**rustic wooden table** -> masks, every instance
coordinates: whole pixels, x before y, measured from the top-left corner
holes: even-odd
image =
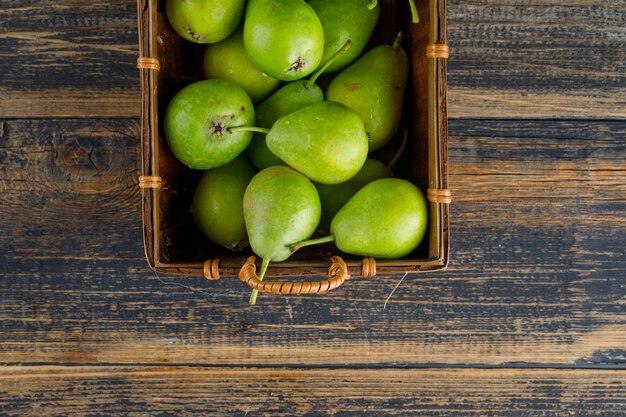
[[[384,305],[399,276],[356,281],[326,296],[263,297],[255,308],[246,304],[248,289],[237,280],[208,281],[155,275],[144,261],[141,233],[138,143],[139,92],[135,1],[71,1],[2,0],[0,14],[0,413],[4,415],[200,414],[213,415],[508,415],[626,415],[626,3],[622,0],[560,2],[553,0],[448,1],[449,42],[450,182],[455,201],[451,209],[452,259],[448,272],[409,276]]]

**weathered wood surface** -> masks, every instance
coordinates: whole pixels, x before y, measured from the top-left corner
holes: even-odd
[[[542,118],[622,118],[626,116],[626,6],[623,0],[592,1],[588,0],[561,1],[557,0],[480,0],[468,2],[463,0],[448,0],[448,32],[451,55],[449,62],[449,113],[451,117]]]
[[[55,2],[30,0],[3,0],[0,9],[0,73],[2,77],[0,84],[0,117],[131,117],[140,115],[139,77],[135,66],[138,48],[136,2],[129,0]]]
[[[34,262],[51,258],[66,259],[78,254],[86,259],[101,260],[142,256],[136,250],[141,240],[127,232],[132,224],[132,230],[139,230],[141,221],[139,191],[136,183],[139,173],[138,121],[124,119],[66,121],[58,120],[16,120],[0,121],[0,227],[3,231],[0,240],[4,255]],[[7,268],[7,264],[0,261],[4,274],[20,273],[26,270]],[[38,268],[34,265],[26,271],[34,271]],[[130,253],[127,248],[130,242],[133,249]],[[11,279],[4,284],[11,285]]]
[[[567,117],[626,118],[626,9],[622,0],[595,1],[581,0],[566,3],[552,0],[521,1],[517,0],[473,1],[448,0],[448,35],[451,52],[449,63],[449,117],[484,118],[560,118]],[[0,117],[137,117],[140,110],[139,81],[135,63],[137,52],[136,2],[130,0],[118,0],[105,2],[81,1],[69,3],[23,0],[4,0],[0,13],[0,72],[4,76],[0,88]]]
[[[595,366],[626,366],[626,284],[624,280],[626,185],[626,122],[534,121],[471,120],[450,122],[450,181],[455,201],[452,207],[452,260],[449,272],[407,276],[385,307],[384,303],[400,276],[353,280],[329,295],[292,297],[261,296],[256,307],[247,306],[248,287],[236,280],[216,281],[159,276],[149,271],[143,257],[137,177],[136,120],[4,120],[0,156],[0,248],[0,292],[3,306],[0,312],[0,363],[106,363],[362,365],[421,365],[431,363],[497,365],[524,362],[538,365]]]
[[[256,307],[247,306],[248,289],[236,280],[209,281],[156,275],[147,269],[141,239],[138,130],[139,84],[135,61],[137,53],[136,6],[133,0],[52,2],[33,0],[4,0],[0,12],[0,356],[0,414],[5,415],[313,415],[620,416],[626,414],[626,180],[626,28],[626,9],[622,0],[561,2],[553,0],[448,1],[450,150],[452,261],[448,272],[408,276],[384,305],[401,276],[354,280],[328,295],[295,297],[261,296]]]
[[[182,367],[71,367],[42,366],[0,368],[1,399],[0,404],[5,415],[194,415],[227,416],[360,416],[380,415],[401,416],[520,416],[623,416],[626,411],[626,373],[603,370],[548,370],[514,369],[506,370],[474,369],[318,369],[311,370],[289,369],[249,369]]]

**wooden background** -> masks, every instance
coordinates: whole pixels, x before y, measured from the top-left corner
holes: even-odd
[[[155,275],[145,264],[141,235],[138,143],[139,83],[135,62],[137,54],[136,5],[132,0],[86,1],[1,0],[0,21],[0,413],[4,415],[172,415],[176,414],[312,416],[403,415],[517,416],[522,415],[588,415],[621,416],[626,414],[626,9],[625,0],[535,0],[448,0],[450,146],[452,258],[448,272],[408,276],[385,306],[385,301],[400,276],[355,281],[324,296],[279,297],[261,296],[257,307],[246,305],[248,289],[236,280],[211,281]]]

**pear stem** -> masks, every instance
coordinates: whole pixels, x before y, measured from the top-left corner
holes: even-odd
[[[406,126],[407,125],[403,125],[402,140],[401,144],[398,150],[391,160],[387,165],[387,167],[391,170],[393,170],[394,165],[395,165],[404,151],[406,147],[408,140],[408,130]]]
[[[327,59],[325,63],[314,73],[308,81],[306,85],[307,88],[311,88],[315,83],[316,81],[324,72],[335,60],[346,52],[352,45],[352,41],[348,40],[337,52]]]
[[[302,248],[303,247],[319,244],[325,243],[332,242],[335,240],[333,236],[329,235],[321,238],[302,241],[294,244],[289,247],[290,252],[293,253]]]
[[[367,9],[370,11],[374,9],[378,4],[378,0],[373,0],[367,5]]]
[[[260,127],[248,126],[238,126],[236,127],[228,128],[229,133],[245,132],[246,131],[263,133],[266,134],[270,132],[270,129]]]
[[[412,18],[412,23],[419,23],[419,14],[416,6],[414,0],[408,0],[411,12]]]
[[[262,281],[264,277],[271,259],[265,258],[263,258],[262,261],[261,267],[259,272],[258,275],[259,280]],[[258,296],[258,290],[254,289],[253,289],[249,299],[249,304],[252,305],[256,304],[257,294]]]
[[[403,38],[403,34],[400,30],[397,35],[396,38],[393,43],[392,46],[393,49],[397,49],[400,45]]]

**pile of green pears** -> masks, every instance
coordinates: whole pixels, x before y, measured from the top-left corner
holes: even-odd
[[[240,250],[249,245],[262,260],[259,278],[263,277],[270,262],[282,262],[299,248],[313,244],[333,242],[342,253],[393,260],[405,257],[417,247],[426,233],[428,206],[422,192],[410,182],[393,176],[391,166],[367,156],[388,144],[399,132],[409,63],[399,35],[393,45],[380,45],[365,51],[380,17],[380,5],[374,0],[166,0],[166,11],[172,28],[187,41],[206,44],[203,62],[204,80],[195,82],[180,90],[167,106],[164,119],[164,131],[169,148],[178,160],[190,168],[204,171],[193,197],[192,214],[199,229],[213,242],[229,249]],[[330,80],[326,92],[316,82],[323,73]],[[327,236],[311,239],[316,231],[324,232]],[[403,128],[405,144],[408,136]]]

